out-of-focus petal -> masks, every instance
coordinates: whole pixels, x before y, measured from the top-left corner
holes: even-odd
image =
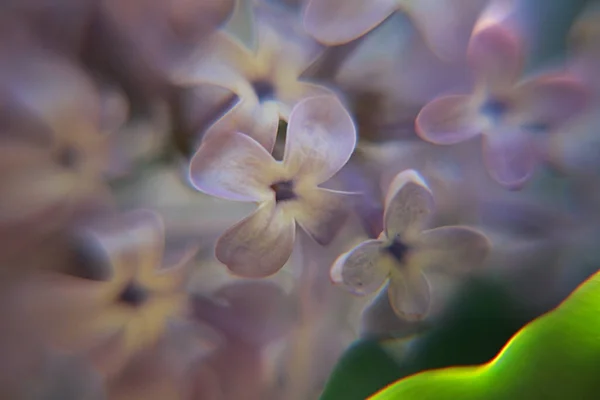
[[[580,82],[575,79],[568,76],[547,76],[532,80],[520,86],[518,92],[522,107],[523,119],[546,126],[550,129],[564,123],[573,117],[584,111],[588,103],[589,96],[587,91]]]
[[[294,106],[300,101],[309,97],[323,96],[326,95],[334,96],[333,92],[324,86],[319,85],[307,82],[298,81],[297,76],[293,78],[291,76],[285,77],[280,76],[281,81],[279,83],[277,99],[282,103],[279,108],[280,115],[287,120]]]
[[[532,175],[538,159],[537,152],[531,138],[530,138],[518,128],[512,127],[507,127],[503,129],[497,129],[490,133],[484,136],[483,149],[484,159],[489,173],[492,178],[502,185],[510,189],[520,189]]]
[[[426,316],[429,310],[431,303],[431,295],[429,282],[423,274],[419,270],[407,271],[395,271],[391,273],[388,292],[390,303],[397,315],[408,320],[419,320]]]
[[[433,52],[444,59],[457,60],[465,55],[470,36],[476,21],[488,0],[413,0],[405,2],[403,7],[412,18],[415,24],[423,36],[426,42]]]
[[[281,288],[271,281],[243,280],[223,286],[210,296],[195,296],[193,303],[195,317],[206,322],[230,338],[257,345],[264,345],[283,336],[293,325],[295,318],[292,298],[284,293]]]
[[[297,195],[301,198],[294,205],[294,217],[297,223],[318,243],[322,245],[329,244],[346,221],[348,214],[348,206],[347,202],[348,198],[351,194],[320,188],[312,188],[308,190],[299,190]]]
[[[270,153],[274,146],[276,139],[279,120],[279,112],[277,104],[272,101],[261,105],[251,99],[249,100],[242,100],[207,129],[202,140],[207,140],[215,136],[232,132],[241,132],[251,137],[261,144]]]
[[[307,32],[322,43],[330,46],[349,42],[365,34],[381,23],[398,8],[398,0],[379,0],[375,1],[361,0],[310,0],[305,8],[304,25]]]
[[[464,226],[447,226],[423,231],[418,240],[419,251],[412,260],[420,265],[422,269],[433,269],[445,273],[452,274],[468,272],[482,265],[490,249],[490,243],[487,237],[482,233],[474,229]]]
[[[209,84],[221,87],[229,90],[238,95],[252,91],[250,86],[243,74],[221,60],[211,58],[207,58],[185,64],[181,67],[173,72],[171,78],[175,84],[189,87],[204,84]]]
[[[473,99],[471,96],[461,95],[450,95],[437,98],[425,105],[419,113],[416,119],[416,130],[418,135],[423,139],[432,143],[444,145],[449,145],[459,143],[467,140],[482,132],[482,126],[478,123],[477,112],[474,108]]]
[[[132,274],[136,272],[134,268],[145,278],[142,282],[150,278],[146,275],[153,275],[157,270],[162,260],[164,247],[164,227],[161,217],[153,211],[141,209],[122,214],[102,227],[90,230],[91,235],[102,247],[111,262],[112,267],[116,270],[127,268],[131,269]]]
[[[394,179],[390,185],[386,198],[384,216],[384,229],[388,238],[392,238],[397,235],[412,238],[422,229],[427,219],[433,210],[434,204],[432,193],[422,177],[414,170],[406,170],[399,173]]]
[[[349,159],[356,145],[356,129],[351,116],[338,99],[333,96],[320,96],[306,99],[297,104],[292,111],[289,120],[283,162],[288,172],[298,176],[307,177],[316,184],[324,182],[330,178],[342,168]]]
[[[519,76],[523,67],[523,58],[520,40],[515,33],[500,24],[490,24],[479,30],[475,30],[469,44],[468,53],[468,59],[474,71],[477,82],[485,85],[494,90],[506,90],[506,85],[512,86]]]
[[[292,217],[284,212],[281,207],[277,207],[274,201],[270,201],[263,204],[251,215],[228,230],[218,239],[215,251],[217,259],[227,266],[233,274],[250,278],[257,278],[271,275],[279,271],[288,260],[292,253],[295,237],[295,223]]]
[[[192,159],[190,165],[190,179],[195,188],[205,193],[226,199],[241,201],[259,201],[266,200],[272,197],[272,191],[268,188],[272,183],[272,178],[277,168],[276,162],[271,156],[258,142],[246,135],[235,132],[215,136],[210,140],[205,141]]]
[[[358,245],[348,252],[339,256],[332,266],[330,273],[331,280],[337,284],[342,284],[356,294],[361,295],[365,295],[373,292],[382,286],[384,282],[388,279],[390,272],[390,266],[388,258],[384,257],[382,251],[383,242],[379,240],[368,240]]]

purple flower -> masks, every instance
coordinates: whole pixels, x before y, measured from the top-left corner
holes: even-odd
[[[548,74],[522,82],[518,82],[523,67],[523,56],[520,41],[511,31],[499,24],[490,24],[479,29],[473,34],[468,51],[468,57],[476,79],[475,88],[470,95],[447,95],[434,99],[423,108],[416,119],[417,132],[421,138],[435,144],[450,145],[465,141],[479,134],[484,134],[483,150],[486,166],[492,178],[507,188],[520,189],[533,173],[540,156],[536,141],[539,135],[556,129],[585,108],[587,101],[586,90],[574,79],[565,75]]]
[[[297,223],[317,242],[324,245],[330,242],[345,220],[346,212],[344,205],[347,193],[325,189],[318,186],[329,179],[345,165],[353,151],[356,143],[356,132],[352,119],[339,100],[332,96],[319,96],[303,100],[296,105],[290,115],[283,160],[279,163],[257,141],[246,135],[236,132],[222,133],[206,140],[192,159],[190,167],[190,178],[195,188],[205,193],[225,199],[258,203],[258,208],[254,213],[225,232],[216,243],[216,257],[237,275],[249,277],[261,277],[273,274],[279,270],[290,257],[295,239],[295,228]]]
[[[437,272],[456,274],[469,271],[483,262],[491,245],[485,235],[476,230],[463,226],[445,226],[427,230],[423,230],[426,221],[432,212],[434,204],[431,192],[419,174],[413,170],[407,170],[398,174],[391,184],[386,198],[384,216],[384,230],[378,239],[364,241],[337,259],[331,270],[331,278],[334,283],[342,284],[358,295],[365,295],[374,292],[389,280],[388,293],[391,305],[397,315],[406,319],[421,319],[428,313],[431,303],[430,285],[424,273]]]

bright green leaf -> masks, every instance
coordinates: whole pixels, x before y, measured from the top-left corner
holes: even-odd
[[[443,400],[448,399],[475,400],[576,399],[581,400],[598,398],[600,391],[600,271],[583,284],[557,308],[527,325],[513,337],[496,357],[488,363],[473,367],[457,367],[428,371],[400,380],[374,396],[372,400]]]

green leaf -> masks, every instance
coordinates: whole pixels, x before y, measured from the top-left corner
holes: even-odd
[[[365,339],[354,343],[341,358],[328,382],[320,400],[335,400],[339,399],[350,400],[363,400],[381,388],[393,382],[402,376],[397,364],[393,357],[386,350],[382,342],[372,339]]]
[[[387,338],[388,340],[377,339],[360,341],[350,348],[341,359],[332,374],[321,399],[363,400],[395,380],[429,369],[458,365],[470,365],[482,363],[492,358],[515,332],[533,318],[529,315],[523,315],[508,293],[499,284],[479,279],[474,279],[464,285],[460,293],[448,307],[448,313],[430,329],[408,342],[405,331],[401,340]]]
[[[486,399],[491,400],[550,399],[597,399],[600,392],[600,271],[583,284],[557,308],[527,325],[513,337],[493,360],[485,364],[469,367],[456,367],[424,372],[396,382],[371,398],[374,400],[425,400],[432,399],[439,400],[450,399],[473,400]]]

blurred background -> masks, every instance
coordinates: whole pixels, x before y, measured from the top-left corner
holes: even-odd
[[[523,325],[557,306],[600,266],[600,108],[600,2],[589,0],[382,0],[384,11],[363,0],[0,0],[0,334],[0,399],[144,399],[245,400],[364,399],[395,380],[429,369],[488,362]],[[337,95],[351,115],[358,134],[353,155],[328,186],[357,193],[348,219],[329,245],[319,245],[299,228],[291,258],[277,274],[258,280],[236,276],[214,257],[218,236],[254,211],[254,204],[217,199],[193,188],[188,165],[207,134],[234,129],[248,134],[270,126],[277,130],[273,156],[281,160],[290,111],[299,100],[322,91]],[[523,45],[523,80],[546,74],[566,74],[588,90],[587,108],[556,129],[537,135],[539,162],[527,184],[515,190],[504,187],[487,174],[480,136],[447,147],[421,140],[414,123],[423,106],[441,95],[471,92],[475,82],[466,51],[477,26],[491,19],[509,26]],[[406,169],[416,169],[430,186],[437,204],[430,226],[467,225],[485,233],[493,246],[483,266],[464,279],[435,281],[430,313],[420,321],[407,321],[395,315],[384,289],[362,297],[330,282],[330,267],[341,253],[381,233],[385,194],[394,175]],[[274,114],[271,126],[263,119]]]

